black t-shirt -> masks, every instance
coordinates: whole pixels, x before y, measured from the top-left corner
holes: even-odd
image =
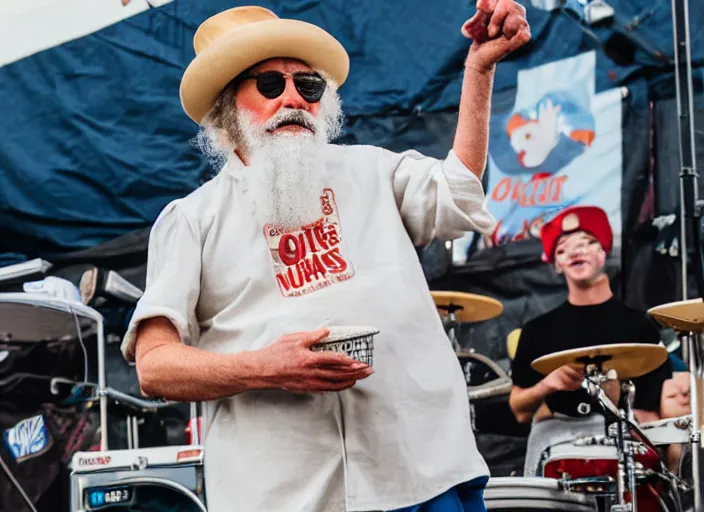
[[[585,306],[575,306],[567,302],[553,310],[528,322],[522,330],[516,354],[512,366],[513,385],[529,389],[545,377],[530,367],[531,363],[541,356],[565,350],[605,344],[628,343],[659,343],[660,339],[656,325],[646,314],[630,308],[613,298],[601,304]],[[673,375],[669,358],[661,367],[633,381],[636,387],[635,408],[655,412],[659,411],[662,383]],[[594,404],[593,400],[583,389],[575,391],[560,391],[546,397],[546,402],[551,411],[571,416],[579,416],[578,407],[579,403]],[[599,410],[592,405],[592,411]]]

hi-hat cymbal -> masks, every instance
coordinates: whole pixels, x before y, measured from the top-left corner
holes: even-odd
[[[478,322],[490,319],[498,316],[503,312],[503,307],[502,303],[495,299],[481,295],[452,291],[431,291],[431,294],[441,316],[446,317],[448,313],[454,311],[457,322]]]
[[[540,357],[532,362],[531,366],[541,374],[547,375],[556,369],[566,365],[585,366],[583,365],[601,363],[601,367],[604,373],[614,369],[619,380],[630,379],[639,377],[661,366],[666,360],[668,356],[666,349],[660,345],[639,343],[625,343],[623,344],[601,345],[562,351]]]
[[[647,313],[661,324],[681,332],[704,333],[704,303],[700,298],[683,301],[673,302],[653,307]]]

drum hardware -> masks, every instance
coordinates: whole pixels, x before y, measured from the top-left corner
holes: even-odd
[[[532,368],[545,375],[565,365],[584,367],[586,372],[589,366],[593,364],[598,371],[606,376],[610,370],[614,370],[619,379],[624,380],[637,378],[658,368],[667,360],[668,356],[666,349],[660,345],[637,343],[623,343],[621,344],[599,345],[589,347],[565,350],[540,357],[531,363]]]
[[[668,418],[642,424],[641,427],[644,433],[654,445],[683,444],[687,444],[692,442],[692,418],[690,414],[675,418]]]
[[[704,508],[702,502],[702,493],[700,465],[700,451],[702,444],[701,430],[704,423],[704,344],[701,337],[704,332],[704,302],[699,298],[668,303],[651,308],[647,313],[662,325],[673,329],[678,333],[681,343],[684,358],[688,365],[690,377],[690,398],[691,420],[689,443],[691,450],[691,473],[694,501],[694,512],[702,512]],[[700,247],[695,247],[699,258]],[[686,274],[686,264],[683,268],[683,273]]]
[[[595,512],[597,508],[595,498],[586,494],[571,492],[563,487],[561,483],[553,479],[538,477],[492,477],[489,481],[484,492],[484,498],[487,510],[492,511],[511,512],[526,510],[531,512],[546,511],[581,512]]]
[[[597,446],[612,447],[616,449],[616,459],[615,476],[600,474],[593,477],[580,476],[576,474],[563,474],[561,481],[565,489],[612,496],[616,501],[610,505],[609,512],[637,512],[639,481],[656,474],[665,480],[669,480],[669,474],[655,447],[634,419],[633,402],[635,395],[635,387],[631,380],[659,367],[667,357],[667,351],[659,345],[617,344],[569,350],[541,357],[532,363],[533,368],[545,375],[565,365],[577,365],[584,368],[584,380],[581,387],[601,406],[607,423],[606,439],[599,436],[588,436],[573,446]],[[604,392],[604,383],[620,379],[624,408],[618,408]],[[651,451],[658,463],[662,474],[638,461],[637,457],[646,457]],[[610,471],[607,458],[603,469]]]
[[[587,376],[584,382],[589,382],[591,378],[597,380],[586,387],[589,394],[596,398],[606,411],[610,412],[616,421],[616,428],[609,431],[610,436],[616,430],[615,442],[618,458],[618,464],[616,482],[618,503],[611,506],[611,512],[630,512],[638,510],[636,481],[637,477],[635,457],[636,453],[629,428],[624,428],[627,421],[630,423],[632,419],[632,403],[635,396],[635,386],[629,381],[622,383],[622,389],[625,393],[625,410],[620,411],[606,395],[601,386],[606,381],[613,380],[615,371],[611,370],[604,375],[601,364],[609,359],[600,357],[587,366]],[[627,503],[626,488],[630,495],[630,502]]]
[[[478,353],[473,349],[461,349],[457,335],[457,329],[460,323],[467,323],[484,321],[499,316],[503,310],[503,306],[498,300],[480,295],[453,291],[431,291],[431,295],[441,318],[442,324],[450,342],[454,349],[465,377],[470,402],[477,400],[495,397],[510,393],[512,381],[504,369],[487,357]],[[477,384],[473,376],[475,366],[484,366],[487,379],[481,379],[481,383]],[[487,378],[490,373],[492,378]]]
[[[603,446],[614,446],[614,438],[604,435],[595,435],[593,436],[587,436],[577,439],[573,442],[575,446],[592,446],[596,445]]]
[[[679,122],[678,130],[680,161],[680,246],[682,297],[681,305],[685,307],[692,305],[701,311],[704,294],[704,260],[702,252],[701,235],[703,211],[703,203],[699,196],[699,178],[696,168],[696,149],[694,143],[694,119],[693,80],[689,15],[689,0],[673,0],[671,5],[675,64],[676,92]],[[699,402],[703,389],[698,389],[702,384],[702,344],[700,339],[695,342],[695,335],[699,336],[703,332],[704,322],[702,316],[695,311],[695,315],[683,315],[690,325],[682,325],[675,330],[684,334],[687,341],[685,351],[691,378],[690,400],[693,424],[692,429],[692,473],[695,490],[694,495],[694,512],[702,512],[702,489],[700,481],[699,454],[701,446],[702,408]],[[690,237],[693,247],[692,260],[699,298],[695,300],[698,305],[686,300],[688,296],[687,289],[688,262],[689,252],[686,248]],[[691,237],[686,236],[689,228]],[[664,312],[664,316],[674,316]]]
[[[458,350],[459,344],[456,335],[456,329],[459,323],[469,323],[485,321],[499,316],[503,311],[502,303],[492,298],[476,294],[452,291],[431,291],[432,298],[443,322],[443,326],[454,348]]]
[[[447,308],[447,314],[442,320],[444,329],[447,334],[450,341],[454,349],[457,350],[460,348],[459,342],[457,338],[456,331],[459,324],[457,321],[455,311],[457,310],[453,308]],[[437,309],[443,309],[442,307]]]
[[[475,400],[490,398],[510,393],[512,382],[510,378],[502,367],[489,358],[471,349],[469,350],[457,350],[456,354],[465,377],[469,397],[470,401]]]
[[[604,495],[610,495],[615,493],[613,486],[613,479],[607,477],[606,481],[598,479],[593,479],[589,478],[569,480],[561,482],[561,488],[562,488],[570,492],[593,495],[595,496]]]

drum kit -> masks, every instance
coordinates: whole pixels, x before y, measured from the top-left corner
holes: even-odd
[[[457,335],[457,329],[460,323],[475,323],[485,321],[499,316],[503,311],[503,304],[495,299],[481,295],[451,291],[431,291],[431,295],[442,320],[444,328],[455,351],[464,374],[470,401],[470,405],[473,401],[509,394],[511,387],[511,379],[503,368],[491,359],[473,350],[468,350],[461,348]]]
[[[638,425],[634,417],[632,380],[660,366],[668,356],[664,346],[635,344],[603,345],[554,353],[535,360],[531,366],[544,375],[566,364],[584,368],[583,387],[601,407],[605,421],[603,435],[579,436],[566,442],[556,443],[543,454],[540,477],[502,477],[490,479],[484,496],[488,510],[546,510],[623,512],[627,511],[702,512],[699,477],[699,454],[701,415],[702,350],[699,335],[704,332],[704,302],[697,300],[661,305],[648,312],[656,321],[681,333],[690,367],[691,385],[691,414]],[[67,383],[90,387],[100,410],[100,450],[74,453],[71,463],[71,510],[161,510],[167,503],[174,510],[205,510],[203,456],[197,410],[192,410],[192,435],[186,445],[140,448],[135,418],[145,411],[154,411],[169,403],[158,400],[146,400],[130,396],[108,387],[105,374],[105,343],[101,314],[82,303],[21,293],[0,294],[0,314],[4,344],[53,339],[88,331],[97,337],[98,383]],[[461,349],[456,335],[459,324],[485,321],[499,316],[504,308],[498,300],[474,294],[432,291],[432,296],[465,376],[470,406],[493,398],[506,399],[513,385],[509,375],[500,365],[476,351]],[[135,411],[126,426],[134,425],[127,450],[108,449],[107,407],[117,402]],[[685,448],[678,469],[668,468],[661,451],[672,444]],[[623,398],[617,405],[611,401],[605,390],[608,382],[618,380]],[[52,378],[51,389],[66,384],[65,379]]]
[[[544,376],[566,364],[582,368],[585,376],[582,386],[599,406],[604,419],[603,435],[579,435],[568,441],[557,442],[541,454],[541,468],[538,477],[491,477],[484,496],[488,510],[542,510],[629,512],[702,512],[699,476],[699,454],[701,415],[702,348],[698,338],[704,331],[704,303],[697,299],[667,304],[653,308],[648,313],[662,325],[676,330],[682,337],[690,364],[691,390],[691,414],[640,424],[636,421],[633,406],[635,390],[632,380],[658,368],[669,358],[666,348],[660,345],[626,343],[573,349],[547,355],[533,361],[532,367]],[[456,334],[458,322],[479,322],[499,316],[503,310],[501,303],[491,298],[466,293],[432,291],[432,295],[446,331],[465,373],[470,404],[484,398],[510,393],[512,379],[499,365],[477,352],[460,349]],[[672,445],[684,447],[678,468],[668,467],[663,452]],[[607,396],[606,389],[613,381],[620,383],[621,399],[617,405]],[[483,369],[476,377],[475,368]]]

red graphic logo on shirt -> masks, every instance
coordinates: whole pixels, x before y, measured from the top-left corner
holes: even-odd
[[[321,197],[321,210],[324,216],[315,222],[297,229],[283,229],[279,226],[267,225],[264,229],[273,263],[277,282],[283,296],[300,296],[351,278],[354,274],[354,269],[342,254],[340,222],[333,191],[325,188]]]

